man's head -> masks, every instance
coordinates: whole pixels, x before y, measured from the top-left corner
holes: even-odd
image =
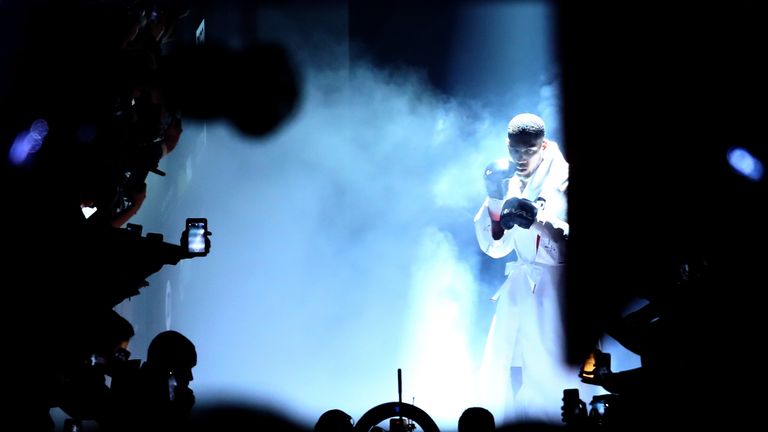
[[[507,144],[510,157],[516,166],[516,175],[523,177],[530,177],[542,161],[542,150],[546,148],[547,144],[545,137],[545,125],[543,120],[539,117],[533,114],[527,113],[522,113],[512,118],[508,126],[508,137]]]
[[[171,373],[175,376],[180,385],[187,385],[193,378],[191,370],[197,363],[197,354],[194,344],[182,334],[172,330],[168,330],[160,333],[150,342],[147,353],[146,365],[157,371],[160,371],[166,374]]]
[[[495,420],[493,414],[485,408],[479,407],[469,407],[461,415],[458,422],[458,432],[491,432],[495,430]]]
[[[316,432],[351,432],[354,428],[352,417],[343,411],[337,409],[333,409],[323,413],[315,424],[313,431]]]
[[[89,354],[94,354],[109,360],[116,354],[123,352],[129,354],[127,351],[128,345],[134,334],[134,328],[130,322],[113,310],[109,309],[94,316],[93,331],[90,342],[89,350]]]

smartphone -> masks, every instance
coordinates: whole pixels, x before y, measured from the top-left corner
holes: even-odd
[[[579,389],[577,388],[569,388],[563,390],[563,396],[562,401],[566,404],[572,404],[574,403],[578,405],[578,401],[580,400]]]
[[[563,389],[563,397],[562,399],[563,403],[561,407],[562,418],[563,422],[568,423],[576,421],[587,414],[586,408],[586,404],[580,400],[579,390],[576,388]]]
[[[208,230],[207,219],[203,218],[188,218],[186,221],[187,245],[189,253],[193,255],[207,255],[206,246],[206,233]]]

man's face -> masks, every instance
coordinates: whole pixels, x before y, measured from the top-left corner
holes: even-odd
[[[523,136],[516,136],[508,140],[508,149],[510,156],[516,167],[516,175],[523,177],[530,177],[542,161],[542,151],[546,146],[547,142],[543,137],[538,138]]]
[[[194,378],[191,369],[182,367],[178,368],[175,368],[168,373],[172,374],[176,379],[176,381],[179,386],[185,387],[189,386],[189,384]]]

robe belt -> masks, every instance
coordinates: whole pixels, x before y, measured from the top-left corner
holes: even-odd
[[[545,265],[533,262],[528,262],[519,260],[508,262],[505,267],[505,274],[508,278],[517,273],[522,272],[526,281],[527,281],[532,293],[534,293],[537,285],[542,276]],[[509,284],[505,281],[499,289],[490,300],[498,301],[504,291],[511,289],[511,284]]]

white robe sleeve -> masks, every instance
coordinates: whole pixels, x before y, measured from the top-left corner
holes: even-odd
[[[494,240],[491,231],[491,220],[488,208],[490,198],[486,198],[476,215],[474,219],[475,233],[481,250],[492,258],[501,258],[509,254],[514,249],[514,242],[511,235],[507,235],[506,231],[500,240]]]
[[[565,220],[561,219],[557,212],[550,211],[545,207],[537,216],[537,222],[544,223],[548,222],[553,225],[557,229],[562,229],[565,236],[569,236],[569,224]]]
[[[537,221],[542,223],[549,222],[557,229],[562,229],[566,238],[569,234],[569,225],[567,221],[567,213],[568,205],[566,193],[568,185],[568,166],[564,162],[557,166],[553,166],[546,181],[540,196],[545,199],[544,207],[537,216]]]

